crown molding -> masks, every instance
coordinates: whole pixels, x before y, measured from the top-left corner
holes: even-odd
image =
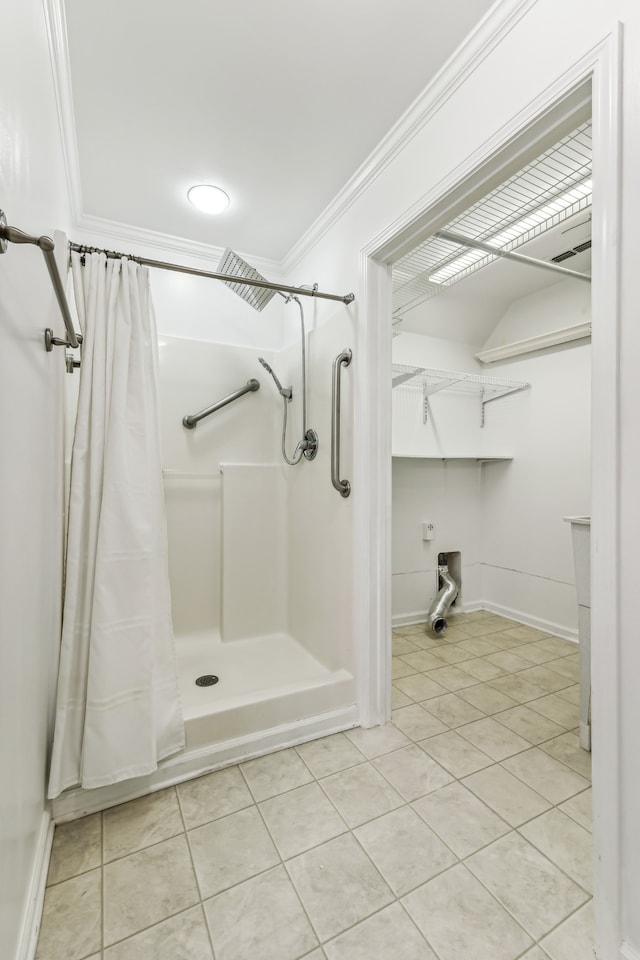
[[[201,242],[193,241],[156,231],[104,218],[83,214],[78,220],[74,229],[74,236],[70,239],[90,245],[97,245],[114,240],[118,245],[124,243],[135,246],[162,251],[167,251],[188,257],[212,262],[220,259],[224,251],[223,247],[215,247]]]
[[[78,148],[75,125],[72,88],[64,0],[42,0],[46,27],[60,135],[72,221],[74,225],[82,215],[83,206]]]
[[[220,261],[225,248],[187,239],[125,223],[88,215],[82,215],[77,222],[71,240],[89,245],[98,245],[112,241],[121,246],[124,243],[133,247],[132,253],[140,253],[143,248],[147,256],[151,250],[169,254],[172,258],[183,258],[190,262],[194,260],[204,261],[210,269]],[[281,265],[278,261],[246,254],[252,265],[259,268],[260,272],[266,271],[277,280],[282,280]],[[246,256],[241,251],[237,251],[242,256]]]
[[[351,178],[283,259],[283,273],[288,274],[299,263],[379,176],[392,161],[423,128],[475,71],[483,61],[503,40],[535,4],[538,0],[498,0],[495,3],[427,85]]]
[[[258,262],[266,269],[283,277],[289,274],[431,119],[535,4],[538,0],[498,0],[392,128],[342,189],[280,262],[250,255],[252,263]],[[75,123],[65,9],[65,0],[42,0],[46,22],[59,125],[72,217],[72,230],[79,234],[97,232],[101,235],[178,255],[213,262],[221,256],[223,248],[84,214],[79,157]]]

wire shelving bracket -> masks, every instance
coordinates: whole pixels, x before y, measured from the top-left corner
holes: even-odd
[[[393,363],[392,368],[392,388],[405,385],[422,389],[423,403],[423,423],[428,423],[429,397],[436,393],[449,388],[455,388],[461,392],[478,394],[480,401],[480,425],[485,426],[485,408],[488,403],[514,393],[529,389],[530,383],[464,372],[450,371]]]

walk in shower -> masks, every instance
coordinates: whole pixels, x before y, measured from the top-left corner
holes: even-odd
[[[323,379],[330,383],[331,368],[320,349],[310,350],[301,301],[290,289],[259,317],[254,312],[264,309],[277,291],[234,282],[226,284],[253,308],[249,310],[215,284],[225,310],[238,310],[256,330],[255,348],[161,336],[159,371],[164,486],[168,534],[170,580],[177,663],[186,728],[186,752],[204,753],[210,758],[249,755],[356,723],[353,647],[347,622],[340,630],[318,629],[324,618],[317,606],[323,590],[309,603],[309,570],[318,549],[310,516],[325,498],[332,510],[338,509],[328,470],[331,406],[325,391],[308,389],[307,366],[315,364],[312,380],[321,387]],[[279,350],[266,349],[268,325],[282,321],[297,306],[301,332]],[[226,251],[218,268],[219,273],[258,283],[265,279],[233,251]],[[317,434],[307,426],[307,414],[323,424],[319,458]],[[318,296],[317,288],[308,288],[305,295]],[[285,450],[284,430],[291,455]]]
[[[354,702],[352,669],[347,651],[337,650],[331,636],[321,646],[309,641],[307,621],[315,611],[300,609],[291,581],[297,566],[304,562],[304,541],[299,540],[293,511],[298,474],[280,459],[280,427],[276,394],[266,387],[235,400],[189,430],[182,425],[183,413],[204,405],[208,398],[228,394],[256,371],[256,350],[162,337],[160,351],[160,397],[171,590],[176,651],[186,725],[187,749],[204,749],[243,737],[248,744],[274,736],[290,742],[303,736],[305,727],[316,717],[342,711]],[[280,369],[297,360],[295,346],[273,361]],[[318,464],[309,463],[300,469],[315,470]],[[316,721],[308,729],[313,736]]]
[[[282,324],[275,336],[266,325],[255,335],[241,306],[248,333],[243,346],[229,342],[229,325],[219,339],[197,340],[159,334],[157,375],[160,440],[174,647],[185,735],[184,747],[160,760],[154,773],[98,783],[92,790],[70,788],[54,799],[55,816],[65,819],[91,809],[99,809],[220,766],[342,729],[358,723],[352,622],[339,591],[348,557],[336,551],[345,515],[332,487],[330,465],[332,406],[322,379],[329,383],[336,336],[343,336],[340,318],[313,331],[316,341],[312,381],[319,385],[307,398],[325,443],[318,458],[294,455],[295,471],[282,449],[281,398],[288,392],[299,400],[290,407],[291,438],[307,420],[306,360],[300,373],[300,344],[296,336],[288,346]],[[159,282],[152,292],[157,314],[204,303],[205,297],[182,278],[172,279],[181,269],[139,257],[141,264],[168,268],[168,287]],[[67,377],[67,468],[69,459],[81,377]],[[214,285],[222,328],[238,308],[221,285]],[[276,368],[292,391],[274,391],[264,370]],[[80,365],[77,354],[68,356],[68,373]],[[220,274],[186,269],[198,276],[220,279]],[[84,258],[84,248],[71,244],[75,257]],[[281,316],[272,307],[270,321],[277,326]],[[122,255],[107,253],[106,263]],[[72,344],[54,339],[49,346]],[[306,295],[323,297],[313,287]],[[142,589],[139,609],[146,607]],[[131,480],[123,477],[123,491]]]

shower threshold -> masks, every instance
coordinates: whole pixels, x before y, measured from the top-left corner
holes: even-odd
[[[321,663],[290,635],[281,634],[224,642],[212,631],[176,637],[176,654],[186,733],[186,749],[196,749],[258,733],[341,708],[354,701],[354,684],[352,675],[345,669],[331,670]],[[195,680],[206,673],[218,676],[218,682],[208,686],[197,686]]]

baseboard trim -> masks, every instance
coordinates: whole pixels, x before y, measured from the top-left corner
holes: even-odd
[[[66,791],[52,802],[52,812],[55,823],[70,821],[157,791],[176,784],[233,764],[357,726],[359,721],[358,705],[352,704],[340,709],[213,745],[188,751],[162,762],[156,772],[152,775],[90,790],[76,788]]]
[[[506,606],[488,601],[481,601],[472,603],[464,604],[453,612],[469,613],[482,610],[514,620],[520,623],[573,642],[578,643],[578,630],[540,618]],[[392,627],[396,629],[403,626],[409,626],[424,623],[427,617],[427,610],[405,613],[392,616]]]
[[[420,624],[426,622],[428,612],[426,608],[424,610],[416,611],[404,614],[397,614],[392,616],[392,628],[398,628],[402,626],[410,626]],[[484,609],[484,605],[480,602],[463,603],[463,604],[454,608],[453,613],[469,613]]]
[[[18,946],[16,960],[32,960],[35,956],[40,928],[50,858],[54,832],[54,823],[48,810],[43,813],[37,840],[34,860]]]
[[[485,602],[482,607],[489,612],[515,620],[524,625],[528,626],[573,642],[578,644],[578,632],[577,628],[573,628],[526,613],[503,605],[490,602]]]

